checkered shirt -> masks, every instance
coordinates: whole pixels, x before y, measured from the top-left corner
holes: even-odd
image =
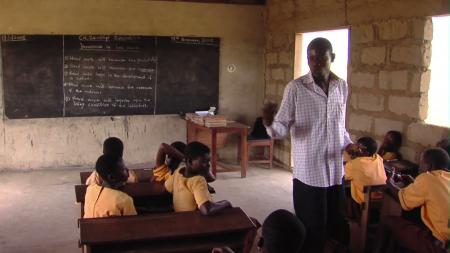
[[[281,105],[272,125],[266,128],[267,132],[272,138],[279,139],[286,137],[291,132],[292,154],[294,159],[293,177],[308,185],[318,187],[326,187],[341,184],[344,173],[342,153],[344,147],[352,142],[345,127],[346,104],[348,92],[348,87],[345,81],[332,74],[329,86],[328,97],[319,86],[314,83],[311,73],[290,82],[285,89]]]

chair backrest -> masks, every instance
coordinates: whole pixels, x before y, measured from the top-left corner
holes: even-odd
[[[142,252],[210,252],[213,247],[228,246],[239,252],[250,252],[256,232],[256,226],[240,208],[231,208],[213,216],[202,216],[199,211],[185,212],[176,212],[159,214],[119,217],[84,219],[79,219],[80,229],[80,245],[88,247],[88,252],[123,252],[136,250]]]
[[[267,134],[266,129],[263,123],[262,117],[257,117],[254,123],[252,130],[250,134],[251,137],[257,139],[270,139],[270,136]]]
[[[362,240],[363,240],[362,245],[362,249],[365,248],[368,230],[369,222],[369,218],[370,212],[373,207],[375,203],[382,203],[385,189],[388,187],[384,184],[382,185],[372,185],[364,186],[363,192],[364,194],[364,201],[361,205],[362,210],[360,224],[361,228]]]

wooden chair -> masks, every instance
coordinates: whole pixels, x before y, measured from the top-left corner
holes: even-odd
[[[274,140],[272,139],[249,139],[247,142],[249,158],[248,162],[250,163],[259,164],[269,164],[269,168],[272,168],[273,160],[273,152]],[[268,157],[264,157],[261,159],[251,159],[250,152],[251,154],[250,149],[254,147],[257,147],[268,148]]]
[[[214,216],[202,216],[199,211],[185,212],[176,212],[159,214],[102,218],[79,219],[80,235],[79,245],[88,253],[97,253],[106,252],[110,253],[127,252],[145,252],[160,253],[211,252],[212,248],[217,247],[228,246],[236,252],[248,253],[251,249],[256,233],[257,227],[247,215],[239,208],[229,208]]]
[[[369,229],[375,229],[379,223],[372,223],[374,211],[380,213],[381,211],[386,185],[370,185],[364,187],[364,201],[361,205],[361,217],[359,221],[355,220],[350,220],[351,244],[351,253],[361,253],[365,252],[367,245],[368,233]]]

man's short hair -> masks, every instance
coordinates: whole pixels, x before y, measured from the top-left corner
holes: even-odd
[[[115,137],[110,137],[106,139],[103,144],[103,154],[105,154],[113,156],[122,157],[123,155],[123,151],[124,147],[123,143],[119,138]]]
[[[363,137],[358,139],[357,143],[365,147],[366,150],[368,154],[373,155],[377,152],[378,146],[377,142],[373,139],[370,137]]]
[[[312,48],[318,47],[318,46],[330,51],[330,53],[333,53],[333,48],[331,43],[328,39],[321,37],[319,37],[314,39],[308,44],[307,51],[308,51]]]
[[[185,159],[188,160],[194,160],[203,155],[210,153],[210,151],[209,147],[208,147],[202,143],[194,141],[188,144],[185,149]]]
[[[263,224],[262,229],[262,234],[264,242],[263,247],[270,253],[299,253],[303,245],[304,239],[306,235],[306,231],[304,225],[295,215],[290,212],[286,210],[281,209],[273,212],[266,218]]]
[[[122,158],[120,157],[107,154],[104,154],[99,157],[95,165],[95,168],[97,172],[103,180],[107,181],[108,177],[108,175],[114,174],[118,172],[119,167],[118,165]]]
[[[439,169],[448,170],[448,169],[450,162],[450,158],[448,154],[444,149],[440,148],[428,148],[430,149],[426,149],[423,153],[423,157],[424,161],[428,164],[430,164],[432,169]]]

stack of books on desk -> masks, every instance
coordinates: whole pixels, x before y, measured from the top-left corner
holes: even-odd
[[[223,115],[209,115],[205,116],[199,115],[195,113],[186,113],[186,120],[189,120],[196,124],[208,127],[215,127],[226,126],[227,124],[227,120],[225,116]]]
[[[186,113],[185,119],[191,121],[196,124],[198,124],[204,126],[204,116],[199,115],[195,113]]]
[[[223,115],[215,115],[213,116],[205,116],[204,119],[204,126],[209,127],[215,127],[226,126],[227,124],[227,120],[225,116]]]

